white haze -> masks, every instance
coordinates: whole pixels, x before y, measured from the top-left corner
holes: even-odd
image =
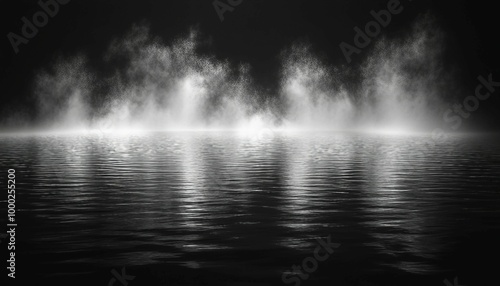
[[[155,130],[216,129],[260,130],[265,128],[350,130],[355,129],[381,130],[388,129],[419,130],[432,128],[442,102],[445,83],[450,81],[449,77],[441,68],[439,61],[441,50],[440,35],[427,17],[414,26],[411,34],[404,39],[390,40],[380,37],[373,47],[361,51],[367,54],[367,59],[359,69],[345,65],[334,67],[323,62],[312,53],[309,45],[302,43],[294,44],[282,52],[281,89],[274,94],[262,95],[261,90],[249,74],[251,66],[243,64],[237,66],[197,52],[199,37],[195,30],[167,45],[152,37],[146,26],[134,26],[126,37],[112,42],[103,60],[111,66],[117,66],[113,77],[104,78],[91,70],[84,56],[78,56],[69,60],[59,60],[51,72],[41,72],[37,78],[36,91],[39,119],[42,127],[54,130],[122,129]],[[361,80],[354,86],[346,81],[348,75],[357,72]]]

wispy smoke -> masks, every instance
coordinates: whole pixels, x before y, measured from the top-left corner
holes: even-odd
[[[363,77],[361,96],[361,106],[359,114],[360,123],[368,127],[384,126],[388,127],[416,129],[432,128],[443,102],[444,97],[450,92],[448,89],[453,86],[451,75],[443,70],[441,61],[443,50],[442,41],[444,36],[435,25],[431,17],[427,15],[421,19],[413,28],[409,36],[405,38],[391,41],[383,39],[377,43],[371,55],[362,67]]]
[[[167,44],[151,36],[147,26],[139,25],[133,27],[125,37],[113,41],[103,59],[114,71],[110,77],[91,71],[83,56],[59,61],[52,72],[42,72],[37,78],[36,90],[39,101],[40,121],[53,128],[92,128],[104,124],[111,129],[130,128],[160,130],[222,128],[268,128],[285,127],[335,129],[370,128],[430,128],[441,104],[444,82],[450,80],[439,64],[441,50],[440,41],[441,36],[429,17],[424,17],[415,26],[411,34],[403,39],[396,40],[380,39],[363,65],[358,68],[334,67],[316,57],[308,44],[296,43],[282,52],[281,87],[275,94],[263,95],[259,86],[249,76],[250,65],[241,64],[235,67],[228,61],[223,61],[197,51],[200,38],[196,31],[190,31],[187,35]],[[354,72],[358,81],[354,84],[348,80]]]
[[[310,52],[311,47],[305,44],[298,43],[283,53],[282,76],[282,88],[281,93],[288,110],[285,117],[287,124],[301,128],[305,128],[336,129],[349,127],[353,124],[355,109],[352,99],[341,80],[343,76],[337,68],[330,67],[323,63]]]
[[[441,58],[443,52],[441,43],[443,35],[434,25],[432,18],[428,15],[421,18],[414,26],[410,34],[402,39],[392,40],[382,37],[360,67],[336,67],[328,66],[319,60],[309,51],[310,47],[303,44],[296,45],[288,50],[283,65],[283,93],[289,105],[288,119],[296,125],[321,128],[342,129],[396,129],[425,130],[433,127],[447,91],[453,81],[448,73],[442,69]],[[351,84],[349,78],[357,78],[357,84]]]
[[[44,71],[38,74],[35,86],[38,110],[37,119],[40,125],[45,127],[49,126],[62,129],[83,127],[88,123],[90,109],[89,100],[95,78],[88,70],[85,58],[81,56],[79,56],[67,61],[59,60],[51,71]]]
[[[256,112],[256,107],[252,99],[252,88],[248,73],[247,67],[239,66],[235,71],[228,62],[221,62],[210,56],[203,56],[197,53],[198,36],[193,30],[187,37],[174,41],[170,46],[161,44],[158,40],[153,40],[144,26],[133,27],[129,35],[124,40],[113,43],[106,58],[112,59],[118,57],[122,57],[128,62],[124,72],[118,74],[113,80],[113,99],[105,119],[121,125],[128,126],[148,127],[158,129],[225,127],[234,127]]]

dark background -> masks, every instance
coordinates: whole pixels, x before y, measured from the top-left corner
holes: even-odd
[[[354,35],[353,26],[363,27],[371,19],[370,10],[386,9],[388,0],[272,0],[245,0],[231,12],[224,13],[225,20],[221,22],[210,0],[156,1],[151,0],[141,1],[96,0],[86,1],[73,0],[65,5],[61,5],[58,14],[48,22],[28,44],[21,44],[19,54],[15,54],[7,37],[9,31],[21,35],[22,17],[32,18],[33,14],[41,9],[36,1],[1,1],[1,32],[3,36],[1,44],[1,120],[17,114],[31,115],[35,106],[30,95],[33,90],[33,78],[37,71],[48,66],[59,56],[71,56],[81,52],[89,57],[94,69],[105,69],[101,59],[111,40],[125,34],[134,23],[149,23],[153,35],[160,37],[167,43],[188,32],[190,27],[200,28],[202,38],[209,40],[210,53],[235,63],[244,62],[252,66],[251,73],[258,83],[272,91],[277,89],[280,63],[278,54],[296,40],[306,40],[312,44],[315,53],[334,65],[345,65],[346,61],[338,45],[343,41],[352,43]],[[403,0],[403,13],[393,17],[389,26],[383,29],[383,34],[388,37],[397,37],[408,32],[416,17],[430,11],[438,20],[439,28],[445,30],[446,40],[444,67],[454,67],[458,72],[458,81],[449,85],[458,85],[463,95],[457,96],[459,102],[467,95],[473,95],[478,76],[493,72],[494,78],[499,78],[500,57],[498,53],[500,46],[498,39],[498,11],[493,1],[415,1]],[[497,124],[499,118],[497,111],[500,105],[497,92],[464,123],[479,130],[500,129]],[[360,55],[354,55],[352,65],[358,64],[367,53],[363,50]]]

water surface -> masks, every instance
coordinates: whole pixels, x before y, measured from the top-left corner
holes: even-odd
[[[405,281],[409,286],[417,281],[405,277],[433,277],[434,285],[442,285],[444,278],[462,277],[472,285],[478,285],[486,275],[493,275],[486,258],[500,253],[494,242],[499,239],[500,199],[500,150],[498,138],[479,136],[453,136],[438,143],[425,136],[367,135],[351,133],[322,133],[266,134],[259,136],[243,136],[232,133],[165,133],[127,135],[96,134],[68,135],[0,136],[0,163],[4,170],[16,168],[19,236],[19,273],[56,281],[73,277],[96,277],[97,285],[105,285],[112,276],[110,270],[125,267],[136,274],[135,286],[143,279],[160,283],[175,281],[180,284],[197,284],[183,277],[197,273],[223,281],[264,283],[285,285],[281,280],[282,273],[312,254],[318,243],[315,239],[328,237],[342,245],[304,283],[360,285],[368,280],[388,286],[393,281]],[[161,267],[161,274],[151,272],[152,266]]]

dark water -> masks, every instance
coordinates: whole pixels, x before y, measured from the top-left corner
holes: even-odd
[[[2,189],[9,168],[16,168],[18,231],[18,277],[34,276],[40,281],[69,281],[69,286],[84,281],[93,285],[108,285],[112,268],[120,272],[122,268],[135,277],[128,285],[295,285],[282,283],[282,273],[311,255],[319,242],[315,239],[329,237],[341,246],[299,285],[446,285],[442,280],[457,277],[460,285],[478,285],[497,275],[500,231],[500,150],[498,138],[479,136],[455,136],[440,142],[433,142],[429,137],[406,136],[310,133],[248,137],[227,133],[157,133],[140,135],[108,135],[0,136],[0,164],[2,168]],[[2,218],[6,211],[2,203]]]

